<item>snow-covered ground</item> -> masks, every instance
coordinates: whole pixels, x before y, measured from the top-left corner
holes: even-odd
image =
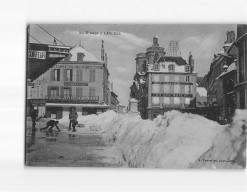
[[[129,167],[168,168],[238,168],[245,167],[246,135],[243,131],[247,124],[247,111],[242,111],[238,110],[230,127],[222,126],[215,122],[198,115],[183,113],[176,111],[169,111],[153,120],[143,120],[138,115],[129,113],[123,114],[118,114],[113,111],[108,111],[99,115],[80,116],[78,119],[79,124],[84,124],[86,128],[78,129],[78,134],[86,129],[91,130],[97,129],[103,135],[106,143],[113,146],[115,150],[119,151],[121,157],[119,160],[122,164]],[[68,126],[68,115],[60,120],[61,124]]]

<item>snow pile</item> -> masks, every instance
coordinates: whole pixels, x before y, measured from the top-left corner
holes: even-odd
[[[142,120],[140,117],[128,114],[120,115],[118,117],[114,118],[106,131],[105,139],[109,142],[114,143],[114,145],[121,153],[123,160],[122,162],[127,166],[134,167],[146,167],[179,168],[187,168],[192,164],[205,152],[211,147],[213,139],[217,134],[223,130],[223,127],[214,122],[207,119],[201,116],[173,111],[168,111],[163,116],[159,115],[154,121],[146,120]]]
[[[214,140],[211,148],[201,156],[198,160],[192,167],[195,168],[204,168],[221,169],[246,168],[246,142],[247,120],[247,110],[236,110],[235,116],[234,116],[232,124],[228,127],[226,127],[224,131],[217,135]]]
[[[117,113],[111,110],[110,110],[108,111],[107,111],[98,115],[92,114],[93,115],[82,116],[78,116],[77,121],[78,119],[78,124],[82,124],[85,126],[83,127],[89,129],[92,127],[96,127],[97,131],[98,130],[106,129],[107,125],[111,122],[113,118],[117,116]],[[69,117],[68,115],[64,115],[62,119],[59,120],[59,123],[67,127],[68,127],[69,123]],[[77,130],[78,132],[83,129],[77,128]]]

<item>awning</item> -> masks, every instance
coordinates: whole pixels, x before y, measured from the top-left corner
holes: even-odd
[[[46,106],[61,107],[76,107],[91,108],[108,108],[111,107],[105,104],[73,104],[57,103],[46,103]]]

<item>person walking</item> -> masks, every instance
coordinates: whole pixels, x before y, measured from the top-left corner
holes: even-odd
[[[36,130],[36,120],[38,116],[38,110],[37,109],[33,109],[30,113],[30,114],[32,121],[32,130]]]
[[[76,108],[72,108],[69,114],[69,120],[70,120],[68,132],[69,131],[71,130],[71,124],[73,128],[73,131],[71,132],[75,132],[75,130],[76,132],[75,127],[78,123],[77,121],[78,115],[75,109]]]

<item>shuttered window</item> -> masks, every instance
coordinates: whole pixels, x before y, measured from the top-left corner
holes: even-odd
[[[95,96],[95,88],[90,87],[89,90],[89,96]]]
[[[73,74],[72,73],[72,69],[64,69],[64,75],[63,73],[64,77],[64,81],[72,81],[73,79],[72,80]]]
[[[82,82],[83,80],[83,70],[81,70],[77,69],[76,72],[76,81],[78,82]]]
[[[89,82],[95,82],[95,68],[94,70],[90,70],[89,73]]]
[[[76,97],[82,97],[82,87],[77,87],[76,90]]]

